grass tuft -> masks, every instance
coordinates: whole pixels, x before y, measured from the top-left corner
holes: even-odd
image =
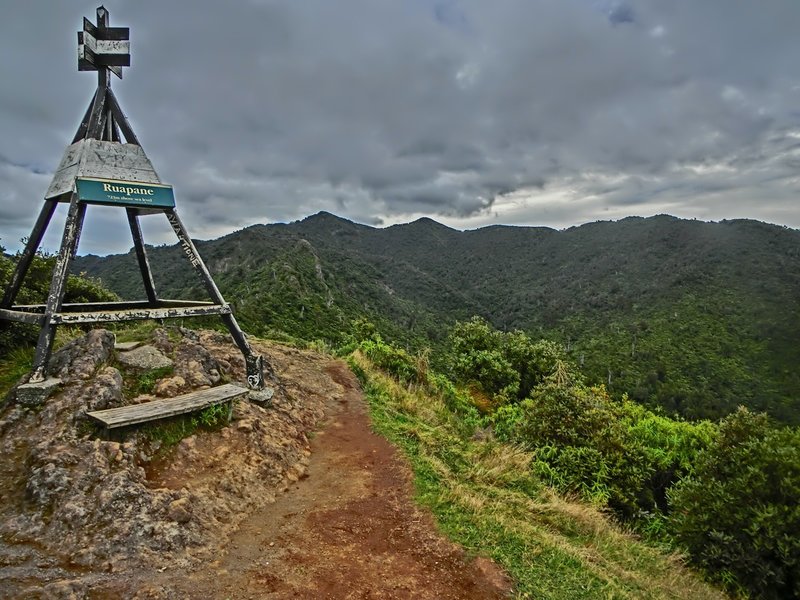
[[[131,399],[143,394],[152,394],[158,381],[173,374],[175,367],[169,366],[142,371],[138,371],[134,369],[123,370],[123,394],[125,398]]]
[[[5,397],[21,378],[30,372],[33,363],[34,351],[34,347],[20,347],[12,350],[0,361],[0,398]]]
[[[140,430],[145,439],[153,446],[158,448],[157,457],[163,457],[173,448],[184,439],[202,430],[207,431],[218,431],[227,425],[231,409],[227,402],[207,407],[197,413],[177,416],[169,419],[144,425]]]

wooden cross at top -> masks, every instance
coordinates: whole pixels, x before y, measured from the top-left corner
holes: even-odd
[[[130,54],[129,27],[109,27],[109,12],[101,5],[96,11],[97,19],[97,25],[92,24],[87,18],[83,18],[83,31],[78,31],[78,71],[98,71],[98,86],[103,87],[110,87],[109,70],[122,79],[122,67],[130,66]]]

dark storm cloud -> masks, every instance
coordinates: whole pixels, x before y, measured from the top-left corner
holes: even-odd
[[[505,221],[563,226],[601,218],[659,212],[716,219],[743,215],[800,227],[795,201],[800,135],[800,40],[796,34],[800,6],[793,0],[735,3],[726,1],[509,0],[501,3],[478,0],[339,0],[204,2],[143,0],[108,4],[113,24],[131,26],[133,65],[113,87],[161,178],[175,185],[180,209],[194,236],[214,236],[255,222],[292,220],[323,209],[368,223],[395,222],[425,214],[462,227]],[[84,15],[93,16],[96,4],[20,0],[7,9],[1,25],[0,111],[0,235],[5,243],[27,234],[50,177],[39,173],[55,168],[91,96],[94,74],[75,72],[75,33]],[[82,251],[104,252],[128,247],[115,232],[110,214],[96,220],[96,231],[84,237]],[[144,230],[160,237],[169,231],[148,225]]]

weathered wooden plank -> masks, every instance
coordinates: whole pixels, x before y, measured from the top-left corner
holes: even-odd
[[[130,36],[130,27],[107,27],[97,33],[95,37],[98,39],[109,40],[129,40]]]
[[[53,315],[50,321],[53,325],[66,324],[109,322],[119,322],[133,320],[179,318],[198,316],[221,315],[227,315],[231,313],[230,305],[217,305],[163,308],[149,308],[108,311],[82,312],[60,312]]]
[[[102,166],[151,172],[155,172],[154,167],[140,146],[136,144],[122,144],[97,140],[87,140],[87,150],[84,154],[83,168],[95,168]],[[130,179],[134,181],[161,183],[160,179],[156,181],[137,179]]]
[[[77,175],[79,165],[86,140],[84,139],[88,126],[88,122],[94,102],[93,100],[76,136],[80,134],[81,138],[75,141],[71,145],[67,147],[45,195],[45,199],[50,199],[60,195],[74,191],[75,186],[74,181]]]
[[[140,146],[133,144],[122,144],[98,140],[87,140],[86,149],[83,154],[82,168],[110,167],[155,172],[154,167]],[[160,183],[162,182],[137,179],[129,179],[133,181]],[[83,171],[80,175],[87,176]]]
[[[147,308],[151,306],[149,301],[140,300],[138,301],[102,302],[84,303],[66,303],[62,305],[61,312],[89,312],[143,308]],[[156,308],[201,307],[219,306],[213,302],[203,301],[161,299],[157,303]],[[45,306],[44,304],[36,304],[34,305],[18,305],[11,307],[15,310],[29,312],[36,312],[43,313]]]
[[[51,318],[49,322],[54,324],[108,322],[147,319],[176,318],[211,315],[227,315],[231,313],[231,307],[227,304],[221,305],[209,302],[179,301],[173,300],[159,301],[154,308],[148,301],[135,301],[131,302],[72,304],[63,305]],[[46,310],[46,305],[17,305],[5,310],[14,320],[29,323],[37,323]]]
[[[90,32],[85,31],[81,34],[79,31],[79,41],[99,57],[102,55],[130,55],[130,43],[127,38],[123,39],[104,39],[98,38]]]
[[[89,412],[85,413],[91,418],[101,423],[109,429],[138,424],[184,414],[210,406],[227,402],[246,394],[248,389],[231,384],[226,384],[221,386],[182,395],[174,398],[160,399],[136,405]]]
[[[83,16],[83,31],[88,33],[91,35],[96,37],[98,35],[97,31],[97,27],[87,18]]]
[[[78,32],[78,71],[93,71],[98,69],[95,63],[95,55],[91,48],[84,43],[85,33],[83,32]]]
[[[119,127],[114,118],[109,117],[108,121],[109,121],[111,128],[111,134],[110,139],[114,142],[121,143],[121,136]]]
[[[88,18],[83,17],[83,31],[87,33],[96,39],[111,40],[128,40],[130,36],[130,27],[114,27],[102,26],[100,20],[97,27]],[[108,15],[106,11],[106,20]]]
[[[17,322],[20,322],[28,324],[41,326],[44,316],[40,314],[9,309],[0,308],[0,319]]]
[[[160,181],[154,181],[157,177],[154,170],[148,169],[139,169],[131,167],[119,166],[108,164],[89,163],[81,166],[80,174],[75,177],[108,179],[118,181],[127,181],[145,183],[160,183]]]

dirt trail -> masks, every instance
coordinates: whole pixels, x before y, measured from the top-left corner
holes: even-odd
[[[311,458],[307,474],[276,500],[248,518],[223,550],[225,554],[201,571],[180,575],[166,572],[148,580],[155,586],[146,585],[138,597],[149,597],[148,590],[170,590],[169,597],[237,599],[253,598],[376,599],[486,599],[507,597],[511,587],[503,572],[488,559],[468,559],[461,549],[437,535],[431,518],[413,506],[409,468],[399,459],[393,447],[370,430],[364,402],[353,374],[341,363],[331,363],[325,370],[345,391],[311,442]]]

